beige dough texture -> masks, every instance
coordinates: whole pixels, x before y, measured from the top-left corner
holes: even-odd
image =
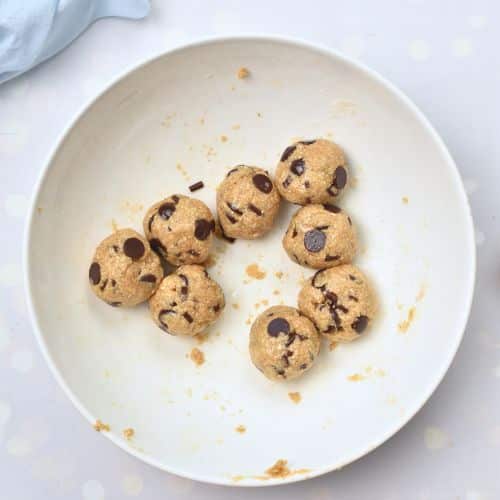
[[[212,213],[202,201],[182,195],[173,195],[151,206],[144,218],[143,225],[145,234],[153,249],[170,263],[174,265],[201,263],[207,260],[215,228],[215,223]]]
[[[250,356],[254,365],[268,378],[272,380],[289,380],[299,377],[312,367],[318,355],[320,348],[320,337],[314,324],[296,309],[288,306],[272,306],[258,316],[251,327],[249,345]]]
[[[333,341],[348,342],[358,339],[368,328],[374,317],[377,309],[375,296],[363,273],[354,265],[348,264],[318,271],[304,286],[299,293],[298,302],[300,311],[312,320],[324,336]]]
[[[347,183],[347,172],[344,154],[341,148],[333,142],[323,139],[307,141],[299,141],[286,148],[282,155],[276,171],[275,182],[281,196],[290,202],[302,205],[331,202],[340,195]]]
[[[113,306],[133,306],[145,301],[154,293],[163,277],[163,269],[159,258],[152,250],[146,239],[134,230],[130,229],[121,229],[104,239],[99,245],[96,250],[89,269],[89,282],[94,293],[102,300]]]
[[[225,307],[225,301],[222,289],[209,275],[207,271],[200,265],[182,265],[176,271],[163,279],[157,291],[149,301],[150,311],[153,319],[160,328],[171,335],[180,335],[193,336],[203,331],[217,320]]]
[[[331,267],[351,262],[355,255],[357,247],[356,231],[349,216],[337,206],[330,204],[321,205],[317,204],[302,207],[293,216],[283,239],[283,245],[290,258],[299,264],[318,269]]]
[[[240,165],[229,171],[217,190],[217,213],[220,225],[225,235],[232,238],[251,239],[256,239],[268,232],[271,228],[279,209],[280,196],[269,175],[265,170],[255,167]]]

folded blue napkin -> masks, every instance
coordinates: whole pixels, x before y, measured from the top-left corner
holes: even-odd
[[[0,0],[0,84],[24,72],[57,53],[68,45],[92,23],[99,18],[115,16],[136,19],[143,18],[149,13],[150,7],[149,0]]]

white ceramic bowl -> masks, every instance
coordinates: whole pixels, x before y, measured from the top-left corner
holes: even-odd
[[[445,374],[461,340],[471,303],[475,269],[473,227],[466,196],[455,166],[440,138],[415,106],[393,86],[369,70],[329,50],[283,39],[251,37],[213,40],[195,44],[158,56],[121,77],[87,107],[62,136],[39,182],[33,204],[26,243],[27,288],[36,334],[48,363],[65,392],[90,423],[98,419],[110,425],[112,442],[152,465],[189,478],[221,484],[262,485],[299,480],[334,470],[369,452],[399,430],[427,400]],[[260,301],[295,305],[300,281],[313,273],[290,262],[280,243],[293,206],[284,204],[278,224],[267,238],[225,246],[211,272],[224,288],[228,307],[202,346],[207,362],[198,368],[186,356],[197,341],[167,336],[151,322],[146,305],[129,310],[112,308],[94,298],[87,283],[88,266],[95,246],[115,225],[140,229],[144,210],[155,201],[174,192],[189,194],[187,185],[202,179],[207,186],[194,194],[214,208],[215,188],[227,169],[241,162],[273,170],[283,149],[294,139],[320,136],[334,139],[346,150],[355,182],[339,203],[350,213],[361,234],[362,250],[356,261],[375,283],[381,304],[380,317],[366,338],[330,351],[325,347],[316,366],[299,381],[272,384],[252,366],[247,350],[248,320],[258,312],[254,304]],[[278,459],[286,459],[291,470],[306,469],[283,478],[265,478],[264,471]],[[244,268],[254,262],[267,273],[264,280],[249,279]],[[398,327],[410,311],[416,312],[405,334]],[[240,66],[249,67],[252,76],[242,81],[235,76]],[[123,428],[135,428],[135,436],[129,442],[122,437]],[[287,393],[300,391],[303,402],[294,405]],[[239,424],[247,427],[244,435],[234,431]],[[285,273],[281,281],[273,274],[278,271]]]

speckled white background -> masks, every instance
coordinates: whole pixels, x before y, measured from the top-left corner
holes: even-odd
[[[500,55],[500,4],[495,0],[437,0],[263,1],[219,1],[155,0],[150,18],[140,22],[101,20],[59,56],[26,75],[0,87],[0,328],[0,497],[11,500],[57,498],[93,500],[126,498],[175,499],[301,499],[439,500],[443,499],[490,500],[500,499],[500,333],[496,322],[500,298],[500,246],[498,213],[500,209]],[[248,490],[211,486],[178,478],[145,465],[120,450],[95,431],[76,412],[52,378],[36,346],[23,297],[21,248],[27,206],[36,180],[57,137],[79,109],[116,75],[152,54],[200,37],[245,32],[283,34],[317,41],[358,58],[399,86],[428,116],[446,142],[457,163],[472,203],[478,249],[477,288],[471,318],[461,347],[451,369],[431,400],[403,430],[372,454],[343,469],[312,481],[264,490]],[[336,443],[317,443],[329,447]]]

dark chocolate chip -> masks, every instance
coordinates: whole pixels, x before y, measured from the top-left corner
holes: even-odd
[[[193,318],[192,317],[188,312],[184,312],[182,316],[185,318],[188,323],[192,323],[193,322]]]
[[[152,238],[149,242],[151,247],[154,252],[161,254],[166,255],[167,253],[165,248],[159,239],[155,238]]]
[[[273,337],[277,337],[281,333],[288,335],[290,331],[290,325],[288,321],[281,317],[279,317],[274,319],[268,324],[267,329],[268,334]]]
[[[353,275],[349,274],[349,276],[350,280],[355,281],[356,281],[356,277]]]
[[[138,260],[143,257],[145,251],[145,247],[143,243],[140,239],[133,237],[126,239],[123,245],[123,250],[126,256],[127,256],[133,260]]]
[[[271,317],[275,315],[274,314],[273,312],[270,313],[269,314],[268,312],[267,317]]]
[[[311,204],[312,200],[311,197],[306,197],[306,201],[305,199],[306,204]]]
[[[296,337],[296,334],[294,333],[290,333],[287,340],[285,344],[286,347],[289,347],[294,341]]]
[[[305,335],[299,334],[297,334],[298,337],[300,341],[305,341],[303,340],[309,339],[309,337]]]
[[[305,363],[303,364],[302,364],[298,367],[302,370],[305,370],[306,369],[308,365]]]
[[[327,262],[330,261],[334,261],[340,259],[340,256],[338,255],[327,255],[324,260]]]
[[[349,311],[346,307],[341,304],[337,304],[337,305],[336,309],[344,313],[345,314],[347,314]]]
[[[176,314],[176,311],[172,309],[162,309],[159,314],[159,318],[161,322],[161,316],[166,315],[172,314]]]
[[[307,189],[311,188],[310,187],[310,183],[309,181],[305,181],[304,183],[304,187]]]
[[[114,287],[116,286],[116,281],[113,279],[111,279],[111,286]]]
[[[148,229],[150,233],[152,229],[152,224],[156,215],[156,214],[157,213],[153,214],[150,218],[148,222]]]
[[[303,159],[296,159],[294,160],[293,160],[290,166],[290,171],[295,174],[295,175],[300,176],[304,173],[305,169],[305,164]]]
[[[369,319],[367,316],[361,315],[352,323],[351,327],[359,334],[360,334],[365,330],[368,325]]]
[[[158,213],[163,219],[168,220],[176,210],[176,207],[174,203],[166,202],[159,207],[158,212]]]
[[[329,225],[321,225],[323,226],[319,226],[315,228],[320,231],[324,231],[324,230],[328,229]]]
[[[203,269],[204,274],[206,278],[210,279],[210,277],[206,269]]]
[[[288,146],[284,151],[281,157],[280,161],[285,161],[292,155],[296,148],[296,145],[290,145],[292,146]]]
[[[315,229],[306,232],[304,236],[304,245],[306,249],[310,252],[315,253],[320,252],[324,248],[326,241],[326,235],[319,230]]]
[[[103,289],[105,289],[108,282],[108,278],[107,280],[106,278],[100,287],[100,290],[103,291],[105,290]]]
[[[222,226],[219,221],[220,235],[226,242],[233,243],[237,240],[234,238],[230,237],[226,235]]]
[[[112,247],[115,252],[115,253],[119,253],[119,247],[117,245],[113,245]]]
[[[213,311],[217,313],[218,311],[219,313],[220,308],[220,304],[216,304],[216,305],[212,307]]]
[[[281,369],[282,368],[272,367],[274,368],[276,373],[279,375],[285,377],[283,378],[287,378],[285,376],[285,370]]]
[[[341,325],[341,320],[339,315],[338,314],[336,309],[331,309],[330,312],[332,318],[335,324],[336,328],[339,328]]]
[[[315,140],[310,140],[306,141],[300,141],[300,144],[305,145],[310,145],[315,143],[317,141]]]
[[[290,366],[289,357],[293,355],[293,351],[287,350],[285,354],[282,355],[282,359],[285,366],[285,367],[289,367]]]
[[[258,190],[266,194],[268,194],[272,191],[273,187],[271,180],[266,175],[262,174],[255,174],[252,179],[255,186]]]
[[[282,183],[282,184],[284,188],[288,188],[292,181],[292,177],[291,176],[287,176],[285,180]]]
[[[93,262],[90,267],[89,270],[89,280],[93,283],[91,284],[96,285],[100,282],[101,278],[100,266],[97,262]]]
[[[296,237],[298,233],[297,232],[296,228],[294,227],[293,231],[292,232],[292,236],[290,237],[294,238]]]
[[[197,219],[195,222],[195,229],[194,233],[195,237],[199,240],[206,240],[209,236],[212,230],[212,226],[211,221],[209,221],[205,219]]]
[[[329,211],[333,213],[337,213],[341,212],[341,208],[338,207],[338,206],[331,204],[324,204],[323,207],[328,211]]]
[[[243,216],[243,212],[236,207],[236,206],[229,202],[226,202],[226,204],[231,211],[241,216],[242,214]]]
[[[177,195],[172,195],[171,198],[173,200],[174,204],[178,204],[178,203],[180,200],[179,196]]]
[[[350,226],[351,224],[352,226],[352,221],[350,217],[348,216],[347,218]]]
[[[226,177],[228,177],[235,172],[239,170],[239,168],[237,167],[235,168],[234,168],[227,172]]]
[[[140,277],[139,281],[149,283],[155,283],[156,281],[156,276],[152,274],[147,274]]]
[[[193,192],[203,188],[204,187],[204,183],[201,181],[199,181],[189,186],[190,193],[191,192]]]
[[[258,216],[262,216],[263,214],[263,212],[257,207],[251,203],[249,203],[248,208]]]
[[[186,287],[189,286],[189,281],[187,277],[183,274],[178,274],[179,277],[183,282]]]
[[[344,188],[346,184],[347,180],[347,173],[344,167],[342,166],[338,166],[335,171],[335,175],[334,186],[339,190]]]
[[[233,224],[235,224],[237,221],[237,219],[227,212],[225,212],[225,215],[228,220]]]
[[[358,298],[352,295],[348,295],[348,298],[353,301],[355,302],[359,302]]]
[[[121,302],[108,302],[109,305],[113,307],[117,307],[121,306]]]
[[[190,249],[186,252],[189,254],[193,256],[194,257],[199,257],[200,255],[200,253],[193,249]]]
[[[324,292],[324,295],[327,300],[328,301],[333,304],[336,305],[338,300],[338,296],[333,292],[326,290],[328,291]]]

